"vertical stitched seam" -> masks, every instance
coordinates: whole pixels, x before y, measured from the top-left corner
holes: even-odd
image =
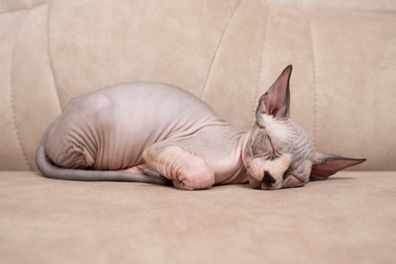
[[[200,96],[202,100],[206,94],[208,82],[209,82],[209,78],[213,70],[213,67],[217,58],[218,53],[224,38],[226,32],[230,23],[237,12],[241,4],[242,0],[239,0],[231,14],[229,16],[224,26],[215,50],[212,56],[210,64],[208,70]]]
[[[313,133],[312,131],[313,137],[313,145],[316,146],[315,142],[317,138],[317,79],[316,62],[316,58],[315,45],[313,33],[311,17],[308,17],[310,35],[312,52],[311,51],[312,57],[312,63],[313,93]]]
[[[49,62],[49,67],[51,71],[52,75],[52,79],[55,92],[58,101],[60,112],[62,112],[62,106],[60,98],[59,91],[57,83],[58,83],[57,80],[54,67],[52,58],[51,53],[51,51],[50,46],[51,48],[50,41],[50,23],[52,11],[52,3],[56,1],[54,0],[48,2],[47,22],[47,26],[46,30],[47,36],[47,54]]]
[[[30,170],[33,170],[33,168],[29,162],[28,163],[27,155],[23,146],[22,141],[21,135],[19,131],[19,128],[16,116],[15,104],[14,89],[14,74],[15,56],[17,44],[17,40],[19,35],[21,26],[23,22],[29,13],[29,11],[27,11],[25,15],[21,20],[19,23],[18,28],[15,34],[14,39],[13,47],[11,56],[10,75],[10,99],[11,115],[16,136],[20,150],[21,153],[24,161]]]
[[[270,6],[267,0],[266,3],[266,17],[264,21],[263,19],[263,23],[261,31],[261,46],[259,63],[258,67],[257,80],[254,94],[253,103],[252,102],[253,107],[251,111],[251,116],[250,125],[253,125],[255,118],[256,100],[258,96],[258,93],[260,85],[262,81],[263,76],[262,75],[262,71],[264,52],[264,48],[267,36],[270,12]],[[264,27],[264,23],[265,21],[265,25]]]
[[[24,11],[30,11],[30,10],[43,5],[48,4],[45,2],[43,2],[34,6],[30,7],[25,7],[13,9],[7,10],[5,8],[4,0],[0,0],[0,14],[6,13],[8,14],[12,13],[16,13]]]

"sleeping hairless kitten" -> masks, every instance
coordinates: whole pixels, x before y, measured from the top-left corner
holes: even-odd
[[[206,189],[216,185],[243,183],[249,182],[251,187],[261,189],[275,189],[302,186],[310,180],[322,180],[342,169],[361,163],[366,160],[326,154],[314,151],[312,144],[305,131],[289,119],[290,99],[289,82],[292,68],[289,64],[283,71],[275,82],[259,100],[256,112],[256,124],[247,132],[243,132],[233,127],[217,116],[209,105],[189,93],[176,87],[162,83],[140,82],[118,85],[98,90],[73,99],[48,130],[38,148],[36,162],[39,169],[44,176],[60,179],[98,181],[128,181],[167,184],[173,183],[175,187],[188,190]]]

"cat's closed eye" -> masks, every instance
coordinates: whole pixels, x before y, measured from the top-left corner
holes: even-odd
[[[274,150],[273,150],[269,141],[268,136],[263,130],[259,130],[261,131],[258,131],[253,140],[251,148],[252,148],[252,152],[253,156],[256,156],[265,157],[269,159],[273,159],[275,155]]]

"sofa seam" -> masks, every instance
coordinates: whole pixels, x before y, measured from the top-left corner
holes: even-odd
[[[9,79],[10,77],[10,98],[11,116],[18,144],[23,159],[26,164],[32,172],[33,168],[29,162],[27,158],[27,155],[22,143],[22,137],[19,130],[19,126],[17,121],[16,114],[15,102],[14,89],[15,85],[14,84],[14,75],[15,55],[17,47],[17,41],[20,31],[22,25],[24,20],[27,16],[28,15],[30,10],[25,10],[26,13],[24,17],[19,23],[18,28],[15,34],[11,57],[10,74]]]
[[[207,74],[206,75],[202,91],[200,94],[200,98],[203,100],[206,94],[208,82],[213,70],[213,67],[215,63],[218,56],[219,51],[221,47],[228,28],[229,28],[229,25],[233,19],[239,8],[243,0],[239,0],[231,14],[229,16],[224,26],[219,39],[215,50],[212,56],[208,70]]]
[[[42,6],[48,3],[49,2],[44,2],[34,6],[32,6],[32,1],[29,7],[25,7],[13,9],[12,10],[2,11],[2,9],[1,9],[4,5],[4,0],[0,0],[0,15],[5,14],[7,14],[21,12],[29,11]]]
[[[311,46],[312,52],[311,51],[312,61],[312,71],[313,91],[313,118],[312,123],[313,121],[312,128],[313,145],[316,146],[317,134],[317,103],[318,98],[317,91],[317,78],[316,59],[315,44],[314,40],[312,24],[311,17],[308,17],[309,27],[310,38],[311,42]]]
[[[268,26],[270,19],[270,6],[268,0],[266,0],[266,17],[264,21],[263,19],[263,23],[261,31],[261,40],[260,38],[261,43],[260,48],[259,61],[256,84],[253,101],[252,105],[250,125],[252,125],[255,121],[255,116],[256,102],[258,95],[259,88],[263,78],[262,73],[263,65],[264,49],[267,37],[268,31]]]
[[[59,105],[60,112],[62,112],[63,111],[61,101],[60,95],[58,87],[58,82],[56,76],[55,70],[51,53],[50,29],[50,22],[52,15],[52,5],[55,0],[51,1],[48,1],[47,20],[46,26],[47,44],[47,54],[49,62],[49,67],[52,74],[51,75],[56,97]]]

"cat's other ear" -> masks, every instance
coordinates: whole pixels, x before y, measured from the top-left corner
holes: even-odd
[[[256,110],[256,114],[265,114],[270,115],[278,119],[282,119],[289,118],[290,112],[290,96],[289,83],[292,70],[292,65],[290,65],[285,68],[277,79],[267,91],[265,94],[260,97],[258,106]]]
[[[312,168],[310,176],[310,180],[325,180],[330,176],[336,173],[340,170],[353,166],[357,165],[367,160],[365,159],[348,158],[336,155],[328,154],[319,152],[315,152],[314,155]]]

